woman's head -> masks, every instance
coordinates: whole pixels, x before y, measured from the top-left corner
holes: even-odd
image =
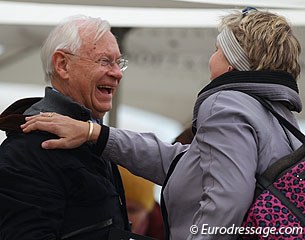
[[[301,49],[300,45],[296,37],[295,37],[289,24],[284,17],[265,11],[259,11],[251,9],[250,11],[246,11],[243,13],[236,11],[222,18],[220,26],[221,32],[217,38],[217,44],[222,50],[227,60],[234,69],[241,71],[254,70],[261,70],[284,71],[289,72],[295,79],[299,76],[300,72],[299,57]]]

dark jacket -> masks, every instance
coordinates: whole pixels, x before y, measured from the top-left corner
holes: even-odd
[[[20,115],[25,109],[30,108],[25,112],[33,114],[42,111],[58,112],[80,120],[90,120],[90,111],[47,87],[46,95],[42,100],[36,99],[27,99],[19,101],[8,108],[0,117],[0,128],[7,131],[8,137],[2,144],[0,148],[0,240],[27,239],[31,240],[40,239],[90,239],[95,240],[107,239],[108,229],[114,226],[121,229],[128,229],[124,196],[118,195],[123,192],[119,174],[115,166],[111,165],[108,161],[100,157],[102,146],[97,147],[93,144],[87,143],[75,149],[65,150],[45,150],[40,147],[42,142],[55,136],[45,132],[34,132],[27,134],[22,133],[19,126],[24,120],[24,115]],[[83,233],[78,233],[79,229]]]

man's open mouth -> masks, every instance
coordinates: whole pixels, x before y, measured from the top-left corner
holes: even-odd
[[[99,87],[98,85],[98,88],[101,92],[105,93],[110,94],[113,92],[113,87],[100,85]]]

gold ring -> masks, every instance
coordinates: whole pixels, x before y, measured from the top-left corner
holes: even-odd
[[[51,117],[53,116],[54,112],[50,112],[52,113],[48,113],[48,117],[52,118]]]

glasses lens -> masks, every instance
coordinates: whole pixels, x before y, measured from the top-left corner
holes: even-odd
[[[120,68],[120,69],[122,72],[126,70],[128,66],[128,60],[126,59],[120,59],[118,62],[118,64]]]

